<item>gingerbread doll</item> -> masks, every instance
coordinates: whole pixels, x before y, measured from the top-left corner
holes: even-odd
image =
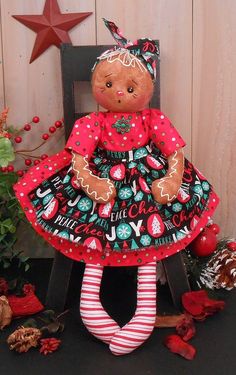
[[[205,178],[182,154],[185,143],[167,117],[158,109],[149,109],[148,105],[152,95],[156,72],[155,65],[159,52],[155,41],[148,39],[140,39],[133,43],[124,38],[114,23],[103,20],[119,46],[100,55],[93,69],[92,82],[92,91],[96,101],[107,111],[92,113],[76,121],[69,139],[63,151],[50,157],[31,169],[15,186],[16,194],[28,218],[34,227],[45,239],[66,256],[86,264],[82,285],[80,309],[82,319],[86,327],[93,335],[107,344],[114,355],[128,354],[141,345],[150,335],[153,329],[156,315],[156,263],[161,260],[185,248],[200,232],[208,222],[218,203],[218,198]],[[106,312],[101,303],[99,293],[104,266],[137,266],[137,306],[134,316],[124,327],[120,327]]]

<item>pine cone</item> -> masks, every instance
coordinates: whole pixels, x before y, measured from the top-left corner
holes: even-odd
[[[20,327],[15,331],[8,337],[7,342],[9,345],[10,350],[14,350],[20,353],[25,352],[26,352],[32,347],[37,347],[38,345],[39,340],[41,336],[41,332],[39,329],[35,328],[27,327],[28,328],[22,327]]]
[[[200,281],[205,285],[211,289],[217,288],[218,289],[223,288],[227,290],[230,290],[236,287],[236,253],[234,253],[227,248],[224,249],[216,253],[210,260],[206,265],[200,276]]]
[[[7,296],[1,296],[0,299],[0,329],[2,329],[6,326],[10,324],[12,319],[12,311],[8,301],[6,297]]]

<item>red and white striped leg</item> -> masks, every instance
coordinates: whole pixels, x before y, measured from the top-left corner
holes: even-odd
[[[123,327],[118,332],[114,334],[109,346],[111,351],[114,355],[122,355],[130,353],[137,348],[149,338],[153,330],[156,317],[156,262],[152,262],[147,264],[143,265],[138,268],[137,298],[137,306],[134,317]]]
[[[90,333],[99,339],[108,344],[109,344],[111,339],[114,335],[120,328],[118,324],[107,314],[102,305],[100,299],[100,288],[103,271],[103,267],[95,265],[87,264],[84,273],[81,291],[80,308],[81,317],[84,324]]]

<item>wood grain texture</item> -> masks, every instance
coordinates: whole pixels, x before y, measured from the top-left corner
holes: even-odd
[[[3,61],[2,44],[2,38],[1,21],[1,12],[2,0],[0,0],[0,112],[5,105],[4,94],[4,76]]]
[[[127,39],[134,40],[141,37],[148,37],[160,40],[161,58],[161,108],[172,121],[183,137],[188,145],[185,149],[185,154],[191,158],[191,112],[192,56],[192,2],[188,0],[134,0],[130,1],[122,0],[115,2],[108,0],[97,0],[97,11],[96,15],[97,29],[97,40],[98,44],[109,44],[113,43],[113,39],[103,23],[102,17],[115,22],[120,28]]]
[[[193,45],[193,121],[192,144],[193,160],[195,164],[211,181],[221,199],[221,203],[215,215],[215,220],[221,225],[222,236],[236,236],[235,226],[236,184],[236,175],[235,171],[236,159],[235,147],[236,139],[236,42],[236,2],[232,0],[194,0]]]
[[[55,120],[59,119],[63,116],[62,101],[62,93],[59,49],[53,46],[48,49],[31,64],[28,64],[34,43],[36,34],[32,31],[11,17],[12,15],[35,14],[42,14],[45,0],[12,0],[10,1],[2,1],[2,13],[3,49],[5,68],[4,72],[6,103],[10,108],[9,118],[9,122],[19,127],[23,124],[31,120],[32,116],[36,115],[40,116],[41,121],[40,126],[40,133],[47,131],[49,126],[53,124]],[[62,13],[67,13],[89,11],[94,13],[81,23],[73,28],[69,33],[74,44],[95,44],[95,4],[94,0],[82,0],[78,1],[74,0],[57,0]],[[55,137],[55,142],[49,142],[45,150],[48,153],[54,153],[63,147],[64,143],[64,139],[62,133]],[[35,134],[31,133],[31,137],[28,137],[25,143],[26,146],[37,144],[38,132]]]

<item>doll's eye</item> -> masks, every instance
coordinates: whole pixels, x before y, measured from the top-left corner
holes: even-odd
[[[133,93],[134,91],[134,89],[131,85],[130,88],[129,86],[127,90],[128,92],[129,93]]]
[[[112,88],[112,83],[113,82],[110,81],[106,82],[106,87],[110,88],[111,86]]]

